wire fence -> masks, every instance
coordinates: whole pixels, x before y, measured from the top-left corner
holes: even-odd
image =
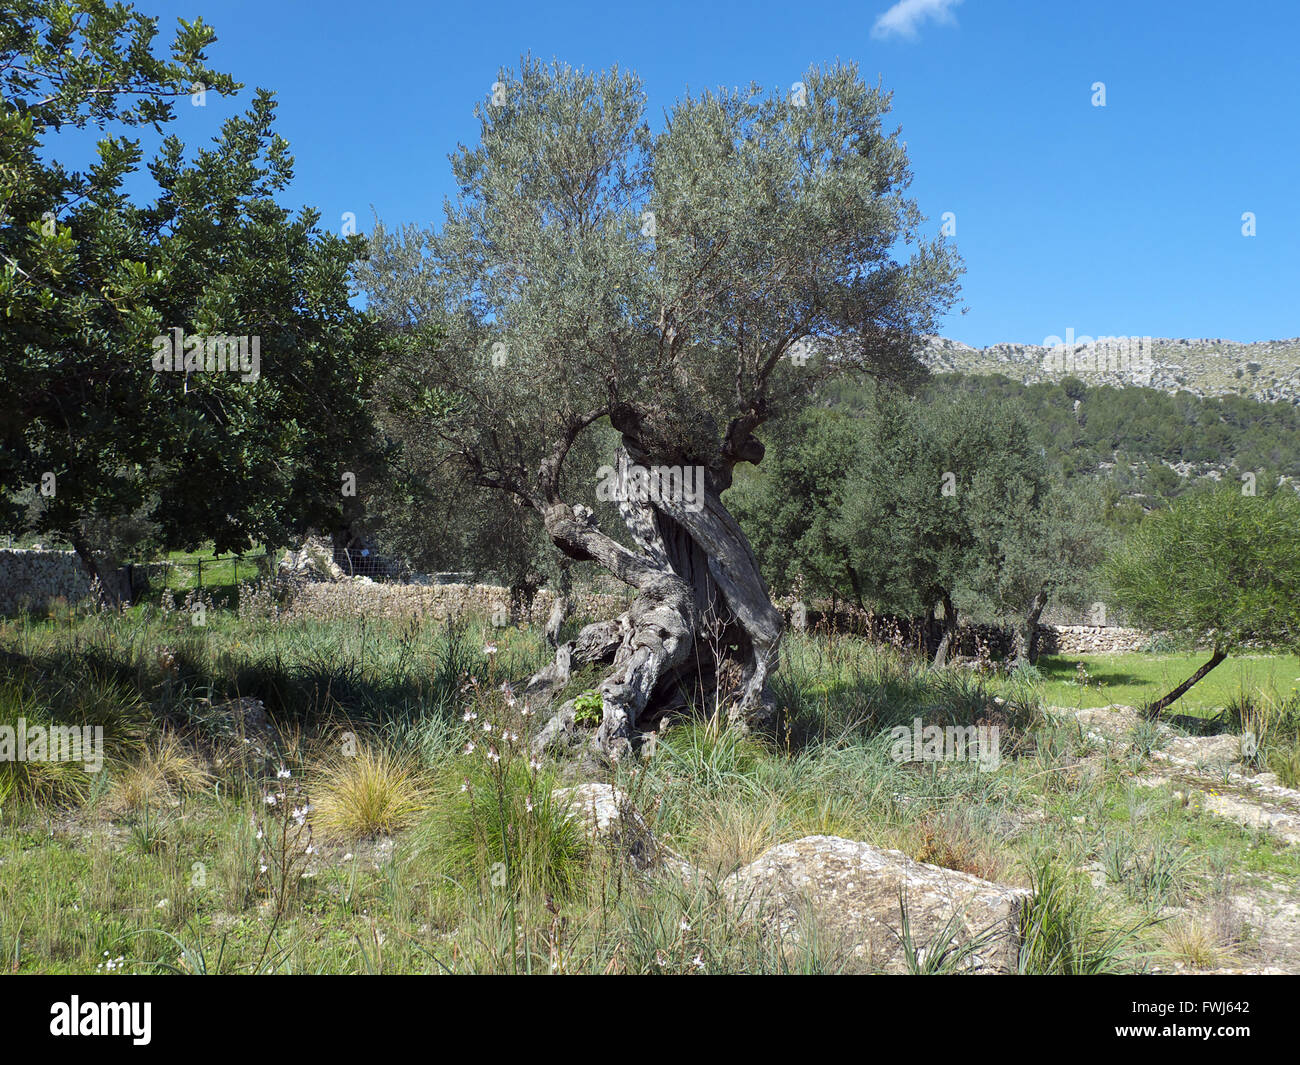
[[[266,551],[256,554],[200,557],[189,559],[169,559],[142,565],[131,565],[129,569],[143,569],[151,573],[161,569],[164,575],[162,587],[168,590],[179,591],[227,588],[238,588],[242,581],[250,581],[270,573],[272,568],[272,555]]]

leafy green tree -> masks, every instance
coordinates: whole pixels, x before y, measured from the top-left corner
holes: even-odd
[[[893,612],[926,615],[935,631],[934,665],[944,664],[956,634],[962,602],[971,607],[994,599],[1003,607],[1016,590],[1023,594],[1019,614],[1026,614],[1037,588],[1024,594],[1031,582],[1007,567],[1025,562],[1025,553],[1005,550],[1007,537],[1020,535],[1020,525],[1037,519],[1046,491],[1047,473],[1041,450],[1031,444],[1024,418],[1014,405],[962,395],[944,404],[884,394],[869,420],[862,459],[845,490],[845,502],[837,527],[853,567],[871,598]]]
[[[1105,557],[1109,536],[1103,521],[1105,502],[1099,483],[1084,481],[1067,484],[1058,476],[1048,476],[1030,460],[1021,476],[1002,485],[990,478],[977,478],[975,493],[993,493],[975,501],[970,511],[976,516],[973,548],[968,556],[959,597],[971,611],[988,620],[1009,627],[1013,635],[1012,665],[1037,662],[1039,643],[1038,625],[1052,597],[1072,607],[1088,602],[1094,590],[1094,571]]]
[[[762,721],[772,707],[765,690],[782,631],[748,542],[721,499],[738,465],[764,456],[756,431],[769,420],[807,405],[819,382],[838,373],[917,374],[920,340],[955,297],[956,260],[942,239],[921,236],[922,215],[906,194],[910,174],[902,141],[882,128],[890,100],[847,66],[809,70],[796,97],[752,87],[682,99],[670,108],[661,132],[647,128],[641,85],[623,72],[594,74],[524,59],[518,72],[501,72],[491,99],[479,106],[480,142],[452,156],[460,192],[438,233],[394,235],[378,242],[368,288],[370,306],[423,353],[422,375],[410,383],[439,397],[427,431],[473,483],[507,493],[535,511],[554,545],[572,559],[597,562],[639,593],[625,617],[585,631],[532,686],[550,690],[583,660],[608,663],[596,744],[613,757],[627,749],[638,727],[684,701],[724,706],[739,720]],[[637,472],[678,474],[678,490],[650,493],[639,476],[593,510],[574,502],[571,486],[601,479],[574,448],[603,418],[619,434],[622,453]],[[542,743],[572,735],[571,708],[543,729]],[[703,490],[687,499],[682,475],[700,470]],[[626,523],[633,547],[609,533],[610,518]],[[421,332],[436,317],[439,337]]]
[[[1167,510],[1153,512],[1137,527],[1104,567],[1114,598],[1142,626],[1188,634],[1211,646],[1211,657],[1191,677],[1148,706],[1149,712],[1156,715],[1175,701],[1231,654],[1248,644],[1294,647],[1300,642],[1300,497],[1288,489],[1266,497],[1244,495],[1237,487],[1188,493],[1175,500]]]
[[[845,487],[863,452],[861,423],[841,413],[815,407],[801,413],[793,425],[784,427],[770,437],[763,466],[744,480],[739,477],[727,497],[728,505],[745,531],[766,578],[783,594],[800,585],[810,594],[828,597],[844,595],[847,588],[859,606],[863,606],[861,581],[853,567],[836,526]]]
[[[409,351],[397,344],[379,376],[371,404],[385,448],[382,466],[353,524],[382,545],[385,553],[396,554],[421,572],[448,570],[471,573],[506,585],[525,606],[543,583],[562,584],[571,577],[568,559],[556,554],[536,512],[508,495],[470,482],[430,435],[426,426],[437,397],[410,389],[410,382],[420,371],[408,361]],[[594,489],[581,493],[582,485],[573,486],[584,504],[595,504]]]
[[[202,21],[181,24],[166,60],[152,54],[157,21],[97,0],[22,0],[0,16],[0,306],[6,325],[0,340],[0,486],[11,524],[22,501],[33,529],[65,538],[113,593],[111,545],[104,530],[146,524],[162,546],[189,547],[211,539],[218,551],[241,549],[255,540],[277,543],[308,526],[339,523],[348,473],[355,471],[373,436],[363,402],[381,335],[349,302],[349,272],[365,243],[320,232],[316,212],[292,213],[275,202],[293,175],[287,143],[274,132],[272,94],[259,90],[247,112],[227,119],[216,144],[187,162],[181,141],[170,135],[148,167],[160,193],[149,203],[132,203],[122,182],[142,162],[141,142],[106,132],[109,125],[162,127],[174,119],[173,101],[199,93],[230,94],[240,86],[207,66],[204,52],[216,36]],[[104,129],[93,165],[83,175],[52,160],[64,126]],[[175,340],[182,362],[175,368],[159,343]]]
[[[770,580],[786,589],[799,577],[814,594],[846,596],[862,606],[927,618],[935,661],[944,662],[961,612],[1012,628],[1018,661],[1037,657],[1037,624],[1052,594],[1072,604],[1082,601],[1090,587],[1089,574],[1103,552],[1102,494],[1083,485],[1070,488],[1049,471],[1043,448],[1033,444],[1025,412],[1017,405],[966,391],[934,390],[912,399],[893,390],[867,388],[852,399],[852,415],[841,408],[813,408],[772,438],[770,455],[759,473],[729,497]]]

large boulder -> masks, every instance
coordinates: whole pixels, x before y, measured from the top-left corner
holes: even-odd
[[[899,852],[833,836],[811,836],[773,847],[725,880],[723,889],[745,916],[762,921],[794,951],[815,928],[819,948],[853,968],[897,973],[906,971],[899,894],[905,899],[912,943],[922,951],[930,949],[952,925],[954,946],[979,942],[961,968],[980,973],[1015,972],[1018,953],[1020,914],[1030,892],[913,860]]]

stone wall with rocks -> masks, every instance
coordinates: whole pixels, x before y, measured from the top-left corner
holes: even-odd
[[[364,616],[403,620],[416,618],[440,621],[464,615],[490,617],[499,624],[531,623],[545,624],[555,598],[553,591],[540,589],[529,608],[512,601],[509,590],[501,586],[455,583],[398,583],[373,581],[363,578],[303,581],[296,590],[287,615],[292,617],[330,618]],[[1046,653],[1079,654],[1114,654],[1141,650],[1150,641],[1150,634],[1134,628],[1076,625],[1040,625],[1040,649]],[[912,625],[905,619],[875,618],[864,626],[863,618],[836,615],[834,621],[841,632],[857,632],[872,639],[910,646]],[[1001,657],[1010,652],[1010,634],[996,627],[961,624],[956,653],[973,656],[982,652]],[[613,618],[630,603],[632,594],[575,593],[570,617]],[[830,624],[829,613],[806,612],[806,627]],[[794,625],[793,612],[788,604],[782,603],[788,624]]]
[[[918,648],[926,644],[925,622],[921,619],[873,614],[842,606],[832,612],[823,605],[806,606],[787,597],[775,601],[790,628],[818,629],[861,635],[872,641],[891,643],[900,648]],[[1116,654],[1143,650],[1151,641],[1152,633],[1132,627],[1077,624],[1043,623],[1038,626],[1040,652],[1067,654]],[[1009,629],[960,619],[953,652],[959,656],[1005,658],[1012,653],[1013,637]]]
[[[1074,654],[1111,654],[1141,651],[1151,642],[1152,634],[1135,628],[1076,625],[1040,625],[1040,649],[1047,653]]]
[[[305,581],[294,592],[287,613],[289,617],[332,618],[362,616],[399,620],[422,619],[441,621],[465,615],[490,617],[498,624],[531,623],[545,625],[554,601],[554,593],[546,589],[539,591],[529,606],[513,601],[508,588],[490,585],[376,582],[365,578],[345,579],[333,582]],[[572,597],[570,617],[612,617],[624,608],[632,597],[593,593],[575,593]]]
[[[70,603],[80,602],[90,594],[91,579],[74,552],[37,549],[0,549],[0,613],[10,613],[25,609],[45,610],[53,600],[63,599]]]

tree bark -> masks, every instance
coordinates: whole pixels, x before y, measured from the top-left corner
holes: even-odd
[[[944,592],[941,599],[944,609],[944,618],[939,642],[933,660],[932,667],[936,669],[941,668],[946,665],[947,658],[956,634],[957,626],[957,612],[949,594]]]
[[[559,636],[571,608],[571,582],[569,566],[566,559],[560,567],[560,573],[558,578],[555,598],[546,624],[545,633],[548,643],[556,649],[560,646]]]
[[[525,693],[534,703],[551,701],[577,669],[596,662],[611,667],[598,688],[602,704],[602,722],[590,742],[611,761],[624,757],[665,714],[693,707],[746,728],[769,724],[773,710],[766,683],[779,646],[783,619],[770,600],[750,545],[711,480],[706,480],[700,509],[690,509],[679,499],[619,503],[623,519],[638,549],[627,549],[596,528],[585,509],[551,505],[543,516],[547,533],[569,558],[598,561],[639,593],[627,611],[612,621],[586,626],[576,639],[559,646],[553,663],[530,679]],[[572,698],[554,711],[534,741],[539,749],[578,745],[583,741],[574,719]],[[644,456],[632,453],[636,463],[650,465]]]
[[[1170,692],[1147,707],[1146,712],[1148,717],[1155,718],[1167,707],[1179,698],[1224,660],[1227,656],[1226,652],[1215,647],[1210,659],[1204,664],[1189,678],[1180,684]]]
[[[131,587],[123,579],[120,569],[115,560],[110,559],[103,563],[97,558],[88,541],[80,534],[75,534],[71,541],[75,552],[87,571],[98,584],[103,602],[115,608],[129,602],[131,597]]]
[[[1048,587],[1044,584],[1036,594],[1023,620],[1014,633],[1012,669],[1024,663],[1036,664],[1039,645],[1039,622],[1049,599]]]

